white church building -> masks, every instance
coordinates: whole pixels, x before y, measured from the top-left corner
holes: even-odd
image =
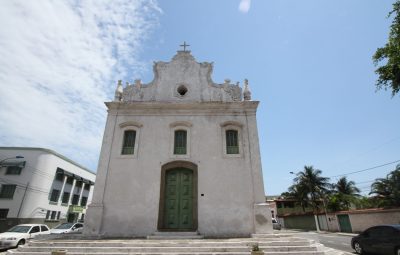
[[[154,80],[147,84],[143,84],[138,80],[123,87],[122,82],[118,82],[114,101],[105,103],[108,109],[108,113],[92,202],[88,207],[85,223],[84,235],[104,237],[138,237],[181,232],[190,232],[207,237],[247,237],[254,233],[272,233],[271,212],[265,201],[256,118],[256,112],[259,102],[253,101],[245,79],[243,91],[239,84],[231,84],[227,78],[223,84],[213,83],[211,76],[214,64],[206,62],[198,63],[186,48],[176,54],[170,62],[154,62]]]

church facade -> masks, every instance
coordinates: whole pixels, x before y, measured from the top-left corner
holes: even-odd
[[[144,237],[160,232],[191,232],[198,233],[206,237],[245,237],[255,233],[272,233],[271,212],[265,201],[256,119],[257,101],[253,101],[245,79],[243,91],[239,84],[231,84],[227,78],[223,84],[215,84],[211,78],[213,64],[206,62],[198,63],[188,50],[178,51],[170,62],[154,62],[154,80],[148,84],[142,84],[140,80],[125,86],[119,80],[113,102],[107,102],[108,113],[92,202],[89,206],[85,221],[84,235],[111,237]]]

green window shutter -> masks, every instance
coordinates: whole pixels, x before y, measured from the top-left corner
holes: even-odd
[[[123,145],[121,154],[125,155],[129,155],[134,154],[134,150],[136,135],[136,131],[132,130],[127,130],[129,131],[125,131],[124,134]]]
[[[187,153],[187,132],[184,130],[177,130],[176,132],[175,130],[174,143],[174,154],[183,155]]]
[[[236,130],[227,130],[226,133],[226,153],[229,154],[239,154],[238,134],[238,131]]]
[[[5,198],[12,199],[16,188],[16,185],[2,185],[1,187],[0,198]]]

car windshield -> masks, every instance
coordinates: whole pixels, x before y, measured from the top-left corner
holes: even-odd
[[[70,229],[73,225],[73,223],[64,223],[58,226],[54,228],[56,229]]]
[[[29,229],[30,231],[31,226],[15,226],[13,227],[6,232],[10,232],[24,233],[28,233]]]

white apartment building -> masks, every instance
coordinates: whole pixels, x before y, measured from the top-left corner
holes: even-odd
[[[16,224],[29,223],[45,223],[51,227],[58,224],[66,221],[70,222],[83,221],[85,216],[87,204],[91,201],[93,187],[96,175],[91,171],[75,162],[51,150],[42,148],[16,147],[0,147],[0,233]]]

